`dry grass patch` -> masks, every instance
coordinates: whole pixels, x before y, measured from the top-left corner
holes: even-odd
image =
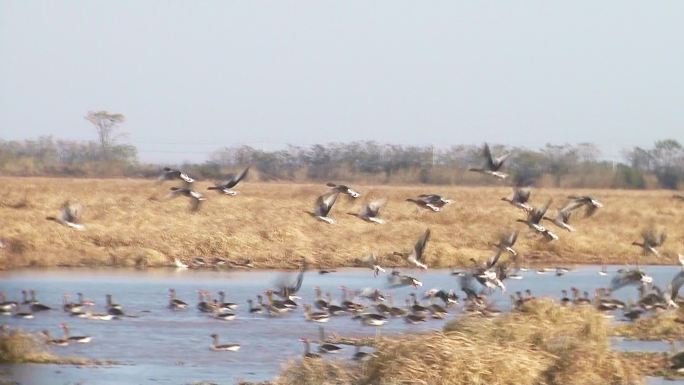
[[[18,330],[2,330],[0,333],[0,363],[7,363],[11,364],[16,363],[60,364],[77,365],[110,365],[115,362],[105,362],[76,357],[63,357],[57,356],[47,351],[45,343],[41,341],[40,337]]]
[[[499,199],[511,193],[507,187],[391,186],[353,185],[364,195],[355,201],[342,196],[334,206],[331,214],[339,223],[327,225],[309,216],[315,198],[327,189],[323,184],[264,183],[245,182],[237,197],[221,196],[205,189],[211,184],[206,181],[196,183],[195,188],[208,196],[199,212],[192,214],[187,211],[189,202],[184,197],[168,201],[163,199],[172,183],[158,184],[150,180],[44,178],[0,178],[0,213],[5,223],[0,238],[18,245],[14,251],[0,248],[0,268],[27,266],[168,266],[174,256],[185,260],[198,255],[207,257],[250,258],[259,268],[294,268],[302,255],[328,267],[353,266],[356,258],[372,251],[384,258],[395,251],[408,251],[426,227],[432,228],[432,237],[426,251],[427,263],[434,268],[465,265],[470,257],[481,259],[490,255],[489,244],[499,232],[517,227],[522,229],[518,249],[529,263],[622,263],[633,260],[639,250],[629,244],[637,239],[643,226],[653,221],[655,215],[668,232],[668,240],[662,251],[668,258],[642,257],[641,263],[676,263],[676,245],[684,243],[684,204],[672,200],[670,191],[581,190],[541,189],[533,192],[532,203],[539,204],[553,197],[555,205],[562,205],[568,194],[592,194],[606,205],[592,218],[572,218],[577,230],[574,234],[561,234],[561,239],[551,244],[541,242],[514,219],[521,217],[521,212]],[[49,215],[54,215],[66,199],[82,204],[85,231],[77,231],[44,219]],[[386,197],[388,202],[381,212],[388,224],[376,225],[364,222],[345,213],[358,212],[368,197]],[[405,199],[422,193],[439,193],[456,201],[439,213],[420,211]]]
[[[684,308],[680,308],[675,312],[666,312],[650,317],[641,318],[633,322],[617,326],[613,330],[614,335],[621,336],[633,339],[646,340],[684,340]]]
[[[545,300],[539,300],[527,304],[522,311],[491,319],[469,316],[450,322],[444,332],[376,340],[375,356],[361,366],[351,364],[307,359],[287,366],[277,381],[279,385],[310,384],[335,384],[378,385],[413,384],[448,385],[527,385],[543,384],[554,385],[611,385],[640,383],[641,379],[638,369],[618,353],[611,351],[608,338],[609,328],[603,316],[589,308],[566,308]]]

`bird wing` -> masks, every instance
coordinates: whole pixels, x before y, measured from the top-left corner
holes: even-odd
[[[680,263],[682,266],[683,268],[684,266],[684,255],[680,254],[678,254],[678,258]]]
[[[514,198],[513,200],[518,202],[521,203],[525,203],[529,200],[531,192],[531,190],[526,188],[516,188],[514,194]]]
[[[485,158],[485,165],[487,169],[491,170],[495,170],[496,166],[492,157],[490,149],[487,143],[485,143],[484,146],[483,151],[483,155]]]
[[[516,243],[518,235],[518,231],[516,230],[509,235],[508,236],[505,240],[509,247],[511,247]]]
[[[497,262],[499,259],[501,254],[501,250],[499,249],[496,254],[492,256],[487,260],[486,265],[487,269],[489,269],[493,267]]]
[[[248,167],[243,170],[243,171],[236,175],[234,174],[229,176],[228,180],[224,183],[226,188],[231,188],[237,185],[240,181],[244,179],[248,173],[248,172],[250,168],[248,165]]]
[[[673,301],[677,298],[679,290],[684,284],[684,270],[678,273],[673,279],[670,284],[671,286],[671,298]]]
[[[424,260],[423,256],[424,250],[428,241],[430,237],[430,229],[426,229],[425,233],[420,237],[416,243],[412,252],[408,257],[410,261],[412,257],[416,261],[422,261]]]
[[[315,203],[314,208],[314,213],[318,216],[326,217],[336,200],[340,192],[335,191],[331,191],[324,194],[318,197]]]
[[[493,163],[495,167],[495,171],[496,170],[500,169],[505,161],[511,154],[509,153],[507,154],[505,154],[494,159]]]
[[[377,199],[370,202],[366,205],[366,210],[367,210],[366,214],[371,217],[375,217],[378,215],[380,208],[388,201],[384,198],[380,198],[382,199]]]

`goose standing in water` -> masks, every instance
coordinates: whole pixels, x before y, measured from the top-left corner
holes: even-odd
[[[500,199],[509,203],[515,207],[519,208],[527,212],[532,210],[532,206],[527,203],[530,199],[531,191],[529,188],[519,188],[517,187],[513,189],[513,194],[511,198],[504,197]]]
[[[373,252],[368,255],[357,259],[357,262],[370,268],[373,272],[376,278],[380,272],[384,273],[387,271],[383,268],[378,265],[378,259]]]
[[[592,216],[599,208],[604,207],[602,203],[590,196],[571,196],[567,197],[572,201],[566,206],[568,210],[572,211],[579,208],[583,206],[585,207],[585,217]]]
[[[70,342],[83,343],[81,344],[90,343],[92,339],[92,337],[90,336],[70,336],[69,328],[67,324],[60,324],[59,326],[63,329],[64,335],[64,339],[65,339]]]
[[[336,191],[332,191],[322,195],[318,197],[314,204],[314,211],[310,213],[315,218],[327,223],[331,224],[336,223],[334,219],[328,216],[332,207],[336,201],[339,194],[340,193]]]
[[[426,230],[423,234],[418,240],[414,246],[413,250],[408,255],[399,253],[394,253],[400,255],[405,257],[407,262],[414,266],[424,270],[428,268],[425,262],[424,253],[426,245],[430,238],[430,229],[426,229]]]
[[[52,338],[50,333],[48,330],[44,330],[41,332],[46,338],[46,340],[47,344],[51,345],[60,346],[67,346],[69,345],[69,341],[65,338],[57,339]]]
[[[261,295],[259,295],[258,298],[259,303],[257,305],[253,305],[253,301],[252,299],[248,299],[247,301],[249,306],[249,312],[252,314],[260,314],[263,312],[263,308],[262,304],[263,300]]]
[[[378,314],[370,313],[363,313],[356,316],[352,317],[353,320],[360,319],[363,324],[369,326],[382,326],[388,322],[387,317]]]
[[[230,351],[235,352],[239,350],[241,345],[237,344],[224,344],[220,345],[219,343],[219,339],[218,335],[215,333],[210,335],[212,339],[212,344],[210,345],[210,349],[214,351]]]
[[[63,310],[68,313],[77,313],[82,311],[82,306],[78,303],[70,302],[70,297],[68,293],[64,293],[63,296]]]
[[[469,171],[482,173],[493,176],[500,179],[505,179],[508,175],[500,171],[505,161],[511,154],[505,154],[497,158],[493,158],[489,147],[487,143],[485,143],[482,155],[485,159],[485,163],[483,167],[479,168],[469,168]]]
[[[321,353],[337,353],[343,349],[341,347],[331,343],[326,343],[325,332],[323,326],[319,326],[319,344],[318,351]]]
[[[80,217],[82,210],[82,206],[77,203],[70,203],[69,201],[65,201],[61,207],[59,213],[56,217],[50,216],[46,217],[47,220],[51,220],[66,226],[79,230],[85,229],[84,225],[80,223]]]
[[[176,293],[175,289],[169,289],[169,308],[176,310],[180,310],[185,309],[189,306],[187,303],[181,300],[176,298]]]
[[[108,313],[114,316],[123,316],[124,314],[122,306],[118,304],[113,303],[111,294],[106,294],[106,306]]]
[[[14,309],[18,307],[20,305],[15,301],[7,301],[4,292],[0,291],[0,311],[1,311],[5,313],[11,313]]]
[[[237,303],[227,302],[225,302],[225,293],[224,291],[220,291],[218,292],[219,298],[219,302],[218,304],[220,308],[224,309],[233,310],[237,309],[238,305]]]
[[[546,239],[550,241],[557,240],[558,236],[544,227],[541,222],[552,201],[550,199],[545,205],[539,208],[534,208],[530,211],[528,211],[527,219],[518,219],[515,221],[524,223],[532,230],[539,234],[543,235]]]
[[[435,212],[442,211],[440,209],[453,201],[436,194],[422,194],[415,198],[410,198],[406,199],[406,201],[414,203],[419,207],[429,209]]]
[[[325,185],[332,188],[331,189],[332,192],[342,193],[347,195],[352,198],[357,198],[361,196],[362,195],[348,186],[344,185],[338,185],[334,183],[330,182]]]
[[[304,355],[304,358],[321,358],[321,356],[320,355],[316,353],[312,353],[310,350],[310,343],[308,339],[303,337],[301,339],[300,337],[300,342],[303,342],[305,347]]]
[[[379,210],[384,206],[387,201],[386,199],[377,199],[373,200],[366,204],[358,214],[354,213],[347,213],[351,215],[356,216],[365,221],[378,224],[384,224],[385,222],[383,219],[379,218]]]
[[[194,182],[194,179],[190,177],[185,173],[179,170],[170,168],[168,167],[164,167],[162,173],[157,180],[160,182],[167,180],[171,180],[178,179],[182,180],[186,183],[190,184]]]
[[[304,315],[306,320],[315,322],[322,323],[328,322],[330,318],[330,314],[326,312],[312,312],[311,307],[310,305],[306,304],[304,306]]]
[[[202,194],[193,190],[192,189],[190,183],[185,186],[181,187],[171,187],[170,192],[167,196],[167,198],[174,198],[180,196],[184,196],[190,199],[190,211],[194,212],[198,211],[202,201],[206,200]]]
[[[213,186],[206,188],[209,190],[215,190],[220,193],[227,195],[234,196],[238,194],[238,192],[231,189],[234,187],[241,181],[245,178],[248,172],[250,167],[248,167],[238,174],[229,174],[226,180]]]
[[[665,241],[667,237],[665,232],[656,233],[654,229],[650,229],[642,232],[641,236],[643,240],[641,243],[636,241],[632,242],[632,245],[641,247],[644,255],[648,254],[652,254],[659,257],[660,255],[659,251],[656,248],[662,245]]]
[[[36,298],[36,294],[35,290],[30,290],[31,299],[30,304],[30,308],[32,312],[36,312],[43,311],[51,310],[51,307],[50,307],[46,305],[39,303]]]

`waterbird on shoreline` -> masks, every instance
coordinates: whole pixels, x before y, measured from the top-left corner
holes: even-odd
[[[64,202],[59,211],[59,213],[56,217],[50,216],[46,217],[47,220],[51,220],[66,226],[79,230],[85,229],[85,226],[83,224],[79,223],[82,210],[82,206],[77,203],[72,203],[68,201]]]
[[[70,342],[74,342],[83,344],[90,343],[93,337],[89,336],[70,336],[70,329],[67,324],[64,323],[59,325],[63,330],[64,334],[64,339],[65,339]]]
[[[214,351],[230,351],[235,352],[239,350],[241,346],[238,344],[224,344],[220,345],[219,343],[219,339],[218,334],[215,333],[210,335],[212,339],[212,344],[210,345],[210,349]]]
[[[63,338],[52,338],[50,333],[49,330],[43,330],[41,333],[45,336],[46,340],[46,343],[50,345],[60,346],[64,347],[69,345],[69,341],[67,339]]]
[[[234,187],[247,176],[250,167],[247,167],[242,171],[238,174],[229,174],[224,182],[216,183],[216,184],[207,188],[209,190],[215,190],[220,193],[227,195],[234,196],[238,194],[238,192],[231,189]]]
[[[494,158],[491,153],[490,149],[487,143],[485,143],[482,154],[484,158],[485,162],[483,166],[479,168],[472,167],[467,170],[493,176],[500,179],[505,179],[508,175],[500,171],[503,165],[506,160],[510,155],[510,153]]]
[[[304,358],[321,358],[320,354],[310,352],[310,343],[308,339],[303,337],[299,340],[304,344],[305,348],[304,355],[303,353]]]

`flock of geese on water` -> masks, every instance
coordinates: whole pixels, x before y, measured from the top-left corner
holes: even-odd
[[[324,294],[317,288],[313,305],[307,304],[302,305],[304,318],[308,321],[323,323],[336,316],[349,315],[367,326],[382,326],[392,318],[402,317],[409,324],[423,323],[429,318],[443,319],[460,300],[454,291],[435,289],[427,291],[423,297],[429,303],[422,303],[414,293],[406,301],[406,306],[395,307],[390,293],[383,294],[377,288],[353,292],[342,286],[342,296],[336,304],[329,292]],[[627,320],[634,320],[646,312],[680,307],[684,301],[677,293],[684,283],[684,256],[678,255],[682,267],[664,290],[656,286],[651,278],[637,267],[620,269],[612,279],[608,288],[596,290],[593,297],[573,287],[570,296],[563,290],[561,304],[590,305],[601,311],[621,310]],[[505,291],[505,280],[523,278],[518,272],[526,270],[518,262],[518,253],[514,248],[518,235],[518,230],[501,235],[492,246],[495,254],[482,263],[471,258],[473,265],[469,268],[451,273],[457,277],[463,296],[463,310],[492,317],[500,312],[487,301],[487,295],[497,289]],[[512,196],[500,198],[524,212],[524,217],[516,220],[524,224],[543,241],[556,241],[560,237],[545,224],[551,223],[562,231],[573,232],[575,228],[569,223],[572,215],[583,208],[584,218],[590,218],[604,205],[593,196],[569,196],[566,204],[556,210],[553,215],[547,215],[552,201],[536,207],[530,204],[531,189],[524,187],[514,187]],[[307,264],[304,259],[295,283],[283,284],[248,301],[249,313],[264,313],[270,316],[279,316],[299,308],[297,293],[301,287]],[[362,194],[347,185],[328,183],[330,190],[316,198],[311,216],[325,223],[334,224],[336,220],[329,215],[339,195],[344,194],[355,200]],[[198,211],[206,196],[193,189],[194,179],[180,170],[165,168],[158,181],[179,180],[184,184],[170,188],[167,198],[182,196],[189,198],[191,211]],[[94,313],[84,310],[91,305],[79,292],[79,301],[71,303],[65,294],[63,309],[73,315],[84,318],[104,320],[127,316],[120,305],[114,304],[108,294],[105,313]],[[218,319],[229,321],[236,318],[237,303],[225,302],[225,293],[219,292],[219,298],[211,298],[211,293],[199,291],[198,310]],[[372,254],[358,259],[358,263],[368,267],[376,277],[381,273],[387,273],[387,288],[410,286],[414,288],[424,285],[417,278],[394,269],[389,274],[381,265],[381,259]],[[33,313],[51,309],[36,300],[34,291],[25,292],[23,301],[6,301],[2,293],[0,312],[22,318],[33,318]],[[419,238],[409,253],[393,253],[403,257],[408,266],[424,270],[428,268],[425,252],[431,234],[428,228]],[[501,170],[509,154],[494,158],[486,143],[483,150],[484,166],[468,170],[501,179],[508,178]],[[81,206],[67,201],[61,208],[57,216],[46,218],[75,229],[84,230],[84,225],[79,221]],[[666,240],[666,233],[649,229],[642,232],[642,240],[633,242],[645,254],[661,255],[658,249]],[[437,194],[423,194],[406,200],[421,209],[438,212],[453,201]],[[187,264],[177,259],[174,264],[179,268],[216,267],[223,264],[229,264],[234,267],[252,267],[249,260],[229,261],[218,257],[211,263],[199,257]],[[386,223],[379,214],[387,199],[375,199],[365,204],[356,216],[365,221],[377,224]],[[239,193],[233,189],[248,175],[249,167],[239,173],[229,175],[226,180],[208,188],[224,195],[234,196]],[[628,285],[636,285],[639,289],[639,298],[626,304],[611,297],[611,293]],[[71,337],[67,324],[60,324],[65,336],[57,339],[51,338],[48,331],[44,332],[49,343],[62,346],[70,342],[85,343],[90,342],[90,337]],[[534,298],[529,290],[525,293],[518,292],[510,296],[513,310]],[[212,334],[211,350],[238,351],[239,344],[219,344],[219,335]],[[177,298],[174,289],[169,289],[169,307],[174,310],[185,310],[189,304]],[[327,353],[338,351],[339,347],[327,342],[322,335],[318,352]],[[320,357],[317,353],[310,352],[309,339],[302,338],[305,348],[305,357]],[[538,273],[551,272],[561,276],[568,270],[558,266],[554,269],[540,269]],[[366,359],[370,354],[357,350],[354,359]],[[21,305],[27,305],[31,311],[20,311]],[[506,262],[501,259],[503,255],[511,255]],[[675,199],[684,200],[683,196],[675,195]],[[358,302],[358,298],[366,299],[366,303]],[[608,275],[603,268],[599,275]],[[321,269],[320,274],[333,272]]]

